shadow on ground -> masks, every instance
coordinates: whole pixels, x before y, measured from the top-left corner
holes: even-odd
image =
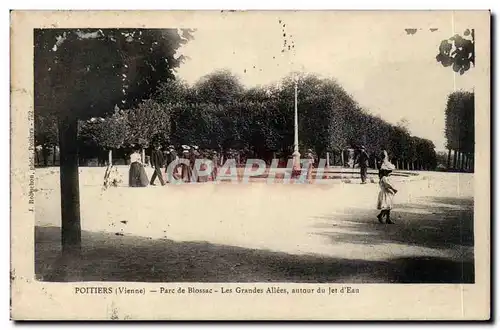
[[[164,239],[155,240],[131,236],[118,236],[106,233],[82,232],[83,243],[81,260],[63,261],[60,257],[60,227],[36,227],[35,236],[35,271],[38,280],[57,282],[84,281],[182,282],[277,282],[332,283],[472,283],[474,279],[474,263],[458,263],[446,259],[432,258],[402,258],[385,261],[376,261],[343,259],[311,255],[295,255],[200,242],[176,242]]]
[[[337,214],[318,217],[321,221],[313,226],[311,233],[328,237],[334,244],[343,243],[366,244],[372,245],[388,243],[396,243],[427,248],[442,249],[473,248],[474,242],[473,200],[468,198],[433,198],[421,198],[414,203],[403,204],[391,212],[391,219],[397,223],[393,225],[381,225],[376,218],[377,212],[367,213],[366,209],[344,209],[344,214]]]

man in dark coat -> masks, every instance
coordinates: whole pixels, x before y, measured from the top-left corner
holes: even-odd
[[[360,170],[361,182],[362,184],[366,184],[367,172],[368,168],[369,156],[367,152],[366,151],[364,146],[361,146],[359,153],[359,154],[355,163],[359,164]]]
[[[162,186],[165,185],[165,184],[161,170],[162,166],[163,168],[164,160],[163,153],[160,151],[161,147],[160,145],[156,145],[151,155],[151,166],[155,169],[153,174],[151,178],[150,185],[155,185],[154,182],[157,176]]]
[[[171,175],[174,179],[177,179],[177,166],[173,165],[169,170],[173,173],[168,173],[169,167],[171,163],[177,160],[177,154],[173,145],[170,145],[164,154],[165,158],[164,167],[165,165],[165,173],[167,173],[167,180],[169,180]]]

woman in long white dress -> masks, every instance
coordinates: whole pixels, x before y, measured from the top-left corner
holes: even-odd
[[[135,150],[130,156],[129,182],[129,187],[144,187],[148,186],[149,182],[147,175],[145,171],[144,166],[141,160],[141,155],[139,150]]]

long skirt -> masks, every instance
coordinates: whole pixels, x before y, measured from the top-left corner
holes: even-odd
[[[386,190],[380,190],[379,193],[377,201],[377,209],[380,210],[391,210],[393,207],[393,201],[394,195]]]
[[[141,163],[135,162],[130,165],[129,174],[129,186],[132,187],[144,187],[148,186],[149,182],[146,172],[144,168]]]
[[[198,174],[197,182],[207,182],[209,179],[209,175],[203,174],[205,175],[200,175]],[[200,172],[205,172],[208,168],[206,164],[201,164],[200,168]]]
[[[192,172],[192,168],[189,166],[185,164],[181,164],[181,177],[184,182],[191,182]]]
[[[313,178],[312,176],[313,166],[312,164],[308,164],[307,167],[308,165],[307,172],[307,180],[310,184],[311,183]]]

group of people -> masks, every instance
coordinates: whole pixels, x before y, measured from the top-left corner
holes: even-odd
[[[194,174],[196,159],[210,159],[213,165],[211,174],[203,176],[196,176],[196,182],[203,182],[216,179],[219,165],[219,158],[217,152],[213,151],[202,151],[196,146],[191,146],[183,145],[181,151],[181,156],[179,157],[174,146],[170,146],[163,152],[160,145],[156,145],[150,157],[150,164],[155,169],[149,181],[145,169],[145,165],[142,161],[140,150],[136,149],[130,156],[129,183],[129,187],[145,187],[149,185],[154,185],[157,178],[162,186],[167,184],[162,171],[165,167],[165,174],[171,162],[176,162],[172,170],[172,174],[175,179],[190,182]],[[393,197],[398,191],[391,182],[389,178],[395,166],[390,162],[387,151],[382,150],[381,161],[378,162],[379,172],[379,192],[377,200],[377,209],[381,211],[377,216],[379,223],[394,224],[390,217],[390,213],[393,206]],[[362,184],[366,183],[369,156],[364,147],[365,146],[361,146],[355,164],[359,164]],[[308,150],[306,157],[308,160],[308,169],[307,177],[310,179],[313,164],[315,160],[315,156],[312,150]],[[185,162],[178,162],[180,158],[189,160],[188,164]],[[202,164],[199,170],[206,170],[206,164]]]
[[[179,157],[177,149],[171,144],[164,152],[158,143],[152,152],[150,159],[150,165],[155,169],[149,181],[144,167],[147,165],[141,161],[140,149],[134,150],[130,157],[129,182],[129,187],[145,187],[149,185],[154,185],[157,178],[162,186],[166,184],[169,178],[164,178],[162,169],[164,169],[167,174],[168,168],[174,161],[173,167],[171,171],[173,179],[177,180],[181,179],[187,182],[191,182],[196,170],[195,165],[196,159],[203,159],[212,161],[212,172],[208,175],[200,176],[196,175],[196,182],[202,182],[210,180],[215,180],[219,164],[219,159],[217,151],[201,150],[196,146],[182,145]],[[200,170],[205,171],[207,168],[207,163],[201,163]],[[189,161],[188,163],[179,161],[181,158]]]

